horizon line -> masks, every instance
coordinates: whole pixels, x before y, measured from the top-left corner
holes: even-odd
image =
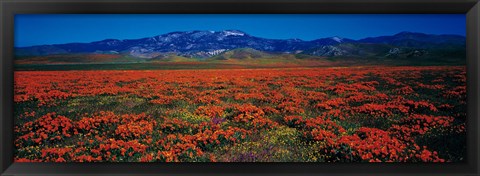
[[[299,40],[307,42],[322,39],[326,39],[331,38],[338,37],[342,39],[348,39],[357,41],[360,40],[368,38],[387,36],[392,36],[397,35],[403,33],[415,33],[419,34],[436,35],[450,35],[466,37],[466,35],[447,33],[436,34],[430,33],[411,31],[401,31],[388,35],[366,36],[356,39],[351,38],[337,35],[330,35],[327,37],[322,37],[310,40],[306,40],[299,38],[270,38],[252,35],[249,33],[239,29],[225,29],[223,30],[182,30],[167,32],[165,33],[152,36],[147,36],[139,38],[125,38],[121,39],[117,38],[105,38],[92,41],[84,42],[75,42],[75,41],[63,43],[56,43],[38,44],[34,45],[16,46],[14,43],[14,48],[34,47],[35,46],[47,46],[54,45],[73,44],[73,43],[80,44],[84,44],[103,41],[108,40],[118,40],[122,41],[129,40],[135,40],[155,37],[173,33],[180,32],[191,32],[198,31],[202,32],[207,31],[219,32],[228,31],[238,31],[248,35],[251,36],[259,38],[274,40]]]

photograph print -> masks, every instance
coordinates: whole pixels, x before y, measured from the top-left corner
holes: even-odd
[[[413,163],[448,162],[466,162],[466,98],[466,16],[461,14],[190,14],[16,14],[15,18],[14,41],[14,162],[350,162],[404,162]]]

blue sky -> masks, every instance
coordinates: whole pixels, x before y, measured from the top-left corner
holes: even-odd
[[[206,30],[212,30],[216,31],[230,29],[237,29],[255,36],[274,39],[282,39],[297,38],[305,40],[310,40],[327,37],[337,36],[354,39],[374,36],[389,35],[404,31],[419,32],[433,34],[456,34],[465,36],[466,30],[465,14],[370,14],[280,14],[263,15],[255,14],[243,15],[237,14],[225,15],[205,14],[201,15],[185,14],[180,15],[170,14],[125,14],[119,15],[91,14],[85,15],[77,14],[73,15],[65,14],[24,14],[15,16],[15,47],[48,44],[57,44],[75,42],[89,42],[107,39],[134,39],[154,36],[175,31]]]

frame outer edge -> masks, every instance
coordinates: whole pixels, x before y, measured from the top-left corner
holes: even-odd
[[[475,85],[477,89],[477,99],[475,103],[478,105],[479,102],[480,104],[480,95],[479,91],[480,87],[480,70],[479,72],[480,66],[480,1],[477,1],[477,2],[473,9],[472,9],[475,14],[476,19],[474,20],[475,24],[476,24],[474,28],[476,32],[473,33],[476,33],[472,35],[476,36],[473,38],[476,39],[474,46],[475,47],[477,48],[473,51],[475,51],[476,59],[475,59],[477,63],[476,68],[477,73],[476,74],[476,85]],[[478,106],[476,109],[476,113],[477,119],[476,117],[477,122],[476,126],[477,132],[477,137],[480,135],[480,129],[479,131],[480,125],[480,120],[478,119],[480,114],[479,111],[480,111]],[[476,169],[476,174],[480,176],[480,160],[479,162],[480,157],[480,153],[478,147],[477,149],[477,156],[476,160],[477,164]],[[480,140],[477,138],[477,143],[477,147],[480,146]]]
[[[1,17],[0,26],[1,30],[0,39],[0,95],[0,151],[0,176],[7,176],[3,174],[11,164],[13,158],[9,147],[13,147],[13,143],[9,144],[3,142],[11,140],[13,135],[10,130],[12,127],[13,123],[4,117],[11,113],[5,110],[12,110],[10,106],[12,102],[8,102],[6,98],[14,98],[7,93],[14,93],[12,92],[7,92],[13,89],[11,88],[5,89],[4,84],[10,82],[13,84],[13,77],[12,58],[11,54],[4,52],[13,47],[13,42],[9,43],[9,39],[13,38],[13,29],[7,29],[5,28],[13,23],[13,19],[7,19],[12,17],[12,13],[7,6],[14,1],[8,0],[0,0],[0,9]],[[467,21],[467,59],[467,73],[470,73],[467,78],[468,82],[467,88],[471,93],[467,100],[472,104],[469,108],[473,108],[471,117],[475,118],[472,125],[477,128],[472,135],[480,135],[478,128],[480,127],[479,115],[479,111],[477,106],[480,101],[479,89],[480,67],[480,63],[479,59],[480,53],[480,2],[477,0],[464,0],[468,2],[477,2],[466,15]],[[475,162],[471,163],[474,170],[474,175],[479,176],[480,163],[478,160],[480,157],[479,149],[474,149],[475,153],[471,156]],[[480,146],[480,141],[474,138],[479,136],[473,136],[474,141],[474,145]],[[7,174],[17,175],[13,173],[4,173]],[[407,176],[412,174],[403,173]],[[341,174],[344,175],[354,175],[352,174]],[[339,175],[338,173],[330,175]],[[233,174],[224,174],[227,175],[235,175]],[[30,174],[22,174],[26,176]],[[392,174],[384,174],[388,176]]]
[[[413,3],[423,2],[430,3],[475,3],[480,0],[360,0],[362,1],[356,0],[241,0],[243,1],[235,0],[162,0],[163,2],[172,3],[181,3],[185,2],[190,3],[192,2],[197,3],[199,2],[204,3],[293,3],[313,3],[317,2],[324,3],[328,2],[349,3]],[[133,0],[42,0],[41,3],[64,2],[70,3],[73,2],[113,2],[117,3],[126,2],[130,2]],[[37,0],[1,0],[7,2],[19,2],[23,3],[40,2]],[[139,0],[135,2],[158,2],[158,0]]]
[[[4,55],[5,55],[3,50],[5,41],[3,38],[5,32],[4,31],[4,19],[0,20],[0,27],[1,31],[0,38],[0,51],[1,55],[0,62],[0,99],[1,97],[0,104],[0,128],[3,129],[4,125],[4,121],[5,117],[3,111],[4,113],[3,105],[2,105],[4,100],[3,87],[4,74],[3,73],[3,63],[5,59]],[[0,174],[1,176],[6,169],[6,166],[4,162],[5,153],[4,140],[5,131],[2,130],[0,135]],[[2,17],[5,16],[4,5],[4,1],[0,0],[0,10],[1,14],[0,18],[4,18]]]
[[[14,15],[9,7],[10,3],[6,0],[0,0],[1,21],[0,24],[1,29],[0,40],[0,53],[1,55],[0,62],[0,129],[1,134],[0,135],[0,174],[3,175],[13,162],[13,119],[7,117],[12,117],[13,111],[12,107],[13,99],[13,86],[9,87],[5,86],[10,84],[13,85],[13,73],[12,66],[13,60],[12,53],[7,51],[13,49],[13,28],[6,28],[9,26],[13,26]]]
[[[467,74],[470,73],[470,75],[467,75],[467,95],[469,91],[471,95],[467,97],[467,102],[471,105],[467,108],[470,109],[469,123],[473,123],[473,125],[466,125],[470,127],[474,126],[473,127],[474,131],[469,130],[469,135],[467,140],[473,140],[475,141],[474,145],[480,146],[480,140],[474,137],[480,136],[480,131],[478,128],[480,127],[479,112],[480,107],[477,105],[480,101],[480,95],[479,91],[480,87],[480,70],[480,37],[480,2],[479,1],[466,13],[467,31]],[[478,160],[480,159],[480,155],[479,148],[473,148],[473,150],[469,150],[469,152],[473,152],[474,154],[470,154],[467,159],[469,162],[473,162],[471,166],[474,169],[475,175],[479,176],[480,163]]]
[[[474,36],[475,41],[473,47],[477,48],[473,50],[475,51],[475,53],[476,69],[476,77],[473,78],[477,79],[472,82],[476,83],[475,87],[478,89],[476,90],[477,98],[475,104],[476,104],[480,103],[480,50],[480,1],[477,1],[476,5],[472,9],[474,13],[475,11],[475,20],[473,21],[475,24],[474,30],[472,35]],[[474,109],[476,109],[476,118],[477,124],[476,122],[477,137],[480,136],[480,122],[479,118],[480,114],[480,106]],[[477,148],[476,164],[476,174],[480,176],[480,148]],[[480,145],[480,141],[478,137],[477,140],[477,147],[479,147]]]

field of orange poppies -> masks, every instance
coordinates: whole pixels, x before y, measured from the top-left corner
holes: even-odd
[[[466,67],[421,66],[401,67],[382,67],[353,67],[319,68],[201,70],[153,70],[131,71],[108,70],[86,71],[15,71],[15,98],[15,162],[457,162],[466,159]]]

